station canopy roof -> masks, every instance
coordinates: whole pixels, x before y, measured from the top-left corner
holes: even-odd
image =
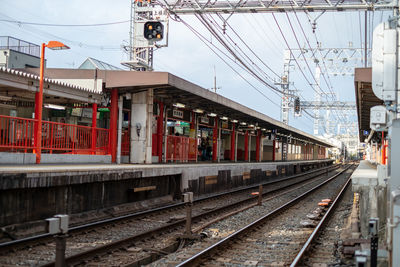
[[[163,102],[168,105],[172,105],[178,102],[184,104],[185,108],[193,110],[200,109],[208,113],[215,113],[220,117],[225,116],[232,120],[236,120],[271,130],[277,130],[278,134],[290,136],[308,142],[331,147],[332,145],[325,141],[314,136],[287,125],[266,115],[256,111],[229,99],[169,73],[165,72],[145,72],[125,71],[103,70],[55,69],[47,69],[46,71],[50,77],[74,83],[74,80],[101,79],[103,86],[103,91],[107,92],[114,88],[118,88],[120,94],[140,92],[150,88],[154,89],[154,98]]]
[[[356,101],[358,121],[359,131],[359,138],[360,142],[364,142],[368,137],[371,132],[370,125],[370,111],[371,107],[378,105],[383,105],[383,101],[377,98],[373,92],[372,87],[372,68],[355,68],[355,87]]]
[[[5,98],[9,102],[15,103],[18,102],[34,102],[35,98],[35,93],[38,92],[39,88],[40,77],[35,73],[31,73],[21,70],[12,69],[1,67],[0,70],[0,98],[4,100]],[[45,77],[44,80],[43,90],[44,98],[44,103],[59,104],[73,104],[77,103],[81,104],[88,103],[100,103],[101,99],[101,94],[90,88],[66,82]]]

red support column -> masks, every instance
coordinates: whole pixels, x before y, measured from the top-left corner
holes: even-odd
[[[42,122],[43,100],[43,94],[44,72],[44,68],[45,48],[45,44],[43,43],[41,47],[41,53],[40,72],[39,91],[35,96],[35,117],[37,126],[36,131],[36,145],[35,143],[36,151],[36,164],[39,164],[41,160],[41,148],[42,138],[41,140],[42,134]]]
[[[96,154],[96,150],[97,136],[97,130],[96,132],[97,124],[97,103],[93,103],[92,106],[92,135],[91,146],[92,154]]]
[[[257,131],[256,144],[256,162],[260,162],[260,147],[261,131],[259,130]]]
[[[275,161],[275,153],[276,149],[275,148],[276,144],[274,139],[273,141],[273,150],[272,157],[272,161]]]
[[[248,161],[248,153],[249,155],[248,150],[249,150],[248,145],[248,139],[249,135],[247,130],[246,129],[244,144],[244,161]]]
[[[213,152],[212,159],[215,163],[217,161],[218,147],[218,117],[215,117],[214,121],[213,138],[213,147],[212,154]]]
[[[110,150],[111,152],[112,162],[116,162],[117,138],[117,128],[118,108],[118,89],[113,88],[111,92],[111,101],[110,122]]]
[[[162,148],[164,133],[164,123],[163,125],[164,119],[164,104],[161,102],[159,102],[159,116],[157,122],[157,131],[158,137],[157,152],[160,164],[162,161]]]
[[[233,161],[235,160],[235,149],[236,151],[235,143],[235,139],[236,135],[235,130],[235,123],[232,123],[231,141],[230,160]]]

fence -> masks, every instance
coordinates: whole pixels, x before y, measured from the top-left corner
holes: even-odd
[[[197,152],[196,139],[187,137],[177,136],[167,136],[167,140],[166,159],[168,161],[176,161],[185,162],[193,160],[196,160],[197,154]]]
[[[83,154],[109,154],[109,129],[96,128],[94,132],[91,127],[47,121],[42,121],[42,153],[60,153]],[[19,152],[32,153],[36,149],[34,143],[36,124],[36,120],[6,116],[0,115],[0,150],[10,152]],[[95,141],[96,145],[92,147],[92,139],[93,131],[96,135]]]
[[[32,119],[26,119],[0,115],[0,151],[12,151],[31,152],[34,148],[34,134],[36,120]]]

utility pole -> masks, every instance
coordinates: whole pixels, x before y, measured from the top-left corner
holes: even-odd
[[[285,124],[289,125],[289,105],[290,101],[289,96],[289,70],[290,66],[291,54],[290,50],[285,50],[284,57],[284,72],[281,78],[281,83],[280,83],[283,93],[281,103],[281,121]]]
[[[315,73],[315,78],[316,84],[314,85],[315,91],[314,98],[317,103],[320,103],[321,101],[321,93],[322,93],[320,89],[320,79],[321,71],[319,67],[320,66],[316,66]],[[315,116],[314,120],[313,131],[314,135],[318,135],[319,134],[320,116],[320,111],[319,109],[315,109],[314,112],[314,116]]]

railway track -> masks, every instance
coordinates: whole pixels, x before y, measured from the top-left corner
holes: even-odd
[[[181,232],[185,221],[182,216],[184,209],[182,203],[162,208],[131,215],[73,228],[69,238],[67,255],[69,264],[86,264],[92,257],[97,258],[103,253],[113,257],[118,254],[124,255],[124,251],[134,256],[129,258],[129,262],[148,263],[175,250],[182,244],[175,241],[177,233]],[[249,192],[254,191],[254,187],[237,190],[229,193],[221,194],[208,198],[196,200],[193,220],[197,229],[201,231],[201,226],[222,216],[227,216],[237,211],[248,208],[251,202],[256,202],[255,197],[249,198]],[[17,262],[23,265],[53,264],[54,254],[54,246],[52,238],[46,235],[22,241],[17,241],[7,245],[0,245],[0,264],[12,264]],[[325,173],[325,169],[323,169],[274,181],[265,184],[263,194],[272,196],[283,190],[278,188],[285,186],[294,188],[304,180]],[[108,254],[113,250],[117,250],[116,254]],[[240,199],[232,204],[232,199]],[[154,241],[159,239],[162,235],[162,241]],[[132,243],[136,244],[132,248]],[[125,261],[121,261],[122,266]],[[214,206],[210,207],[211,202]],[[209,209],[212,211],[203,211]]]
[[[268,202],[258,209],[252,209],[243,214],[238,214],[237,218],[230,218],[225,222],[216,223],[206,230],[210,234],[210,238],[193,244],[150,265],[155,266],[289,266],[308,238],[313,232],[314,224],[306,216],[316,210],[321,213],[318,203],[323,199],[328,198],[335,199],[338,189],[346,183],[348,184],[352,169],[346,169],[343,174],[336,174],[328,180],[318,184],[295,196],[281,205],[272,209],[266,209]],[[247,220],[243,227],[242,222]]]

